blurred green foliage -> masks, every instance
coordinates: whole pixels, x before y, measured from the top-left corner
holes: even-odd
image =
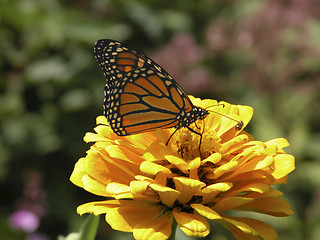
[[[95,126],[95,117],[102,113],[104,78],[94,58],[92,49],[96,39],[109,38],[125,42],[149,55],[157,61],[192,95],[228,101],[235,104],[245,104],[254,107],[255,114],[247,130],[259,140],[265,141],[272,138],[286,137],[292,145],[286,150],[296,157],[296,170],[290,176],[288,185],[279,186],[295,212],[294,216],[281,219],[260,216],[276,228],[281,240],[320,239],[320,123],[320,9],[318,0],[272,1],[237,0],[169,1],[137,0],[131,1],[93,0],[70,1],[48,0],[0,0],[0,184],[1,188],[0,223],[0,239],[25,239],[28,234],[11,229],[8,219],[11,213],[25,207],[41,207],[39,232],[48,239],[56,239],[58,235],[66,235],[70,232],[76,232],[85,218],[76,215],[76,207],[80,204],[97,198],[72,185],[68,180],[77,159],[84,155],[89,146],[82,141],[84,134]],[[102,220],[97,239],[127,239],[132,236],[114,232]],[[230,235],[215,225],[213,232],[207,239],[229,239]],[[34,181],[35,172],[40,179]]]

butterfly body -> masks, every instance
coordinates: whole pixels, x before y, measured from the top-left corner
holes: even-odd
[[[119,136],[123,136],[145,132],[154,130],[158,128],[169,128],[174,127],[179,130],[182,127],[187,127],[199,119],[204,119],[210,112],[200,107],[194,106],[183,89],[179,85],[168,73],[152,60],[143,54],[117,41],[104,39],[97,42],[94,50],[95,56],[107,79],[107,83],[105,87],[104,114],[107,118],[110,125],[114,132]]]

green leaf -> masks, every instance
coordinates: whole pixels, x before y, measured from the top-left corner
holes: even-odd
[[[58,239],[56,240],[94,240],[96,235],[99,223],[100,218],[99,216],[95,216],[91,214],[92,215],[89,215],[85,222],[82,225],[79,231],[80,232],[71,233],[66,236],[58,236]]]

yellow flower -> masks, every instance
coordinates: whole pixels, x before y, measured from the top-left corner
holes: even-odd
[[[191,126],[195,131],[203,133],[199,152],[200,136],[185,128],[180,129],[170,140],[169,145],[165,144],[175,129],[159,129],[155,131],[122,137],[117,136],[109,126],[104,116],[97,117],[96,133],[87,133],[83,140],[94,143],[88,151],[86,157],[80,159],[76,164],[70,179],[76,185],[96,195],[106,197],[106,201],[92,202],[81,205],[77,210],[79,214],[92,213],[96,215],[105,214],[105,218],[112,228],[120,231],[133,232],[135,239],[167,239],[171,233],[171,228],[174,218],[182,231],[192,237],[205,237],[210,231],[209,220],[220,223],[232,232],[237,239],[263,239],[270,240],[277,239],[277,234],[274,229],[264,222],[250,218],[231,216],[232,211],[252,211],[280,217],[292,215],[293,213],[288,203],[281,198],[282,193],[272,188],[272,185],[286,183],[288,175],[294,168],[294,157],[284,152],[283,148],[289,145],[285,138],[274,139],[266,142],[254,141],[252,136],[245,132],[236,129],[237,122],[224,116],[243,121],[245,127],[252,117],[253,108],[210,100],[201,100],[190,97],[194,105],[215,110],[203,120],[199,120]]]

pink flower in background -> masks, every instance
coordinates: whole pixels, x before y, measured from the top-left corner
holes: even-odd
[[[180,34],[173,37],[169,43],[162,48],[150,54],[151,58],[153,59],[167,71],[175,80],[181,84],[186,91],[191,94],[200,93],[205,93],[209,91],[211,86],[210,81],[210,74],[201,64],[204,55],[203,50],[199,45],[197,45],[192,36],[185,34]]]
[[[48,237],[42,234],[38,233],[33,233],[28,236],[27,237],[25,240],[48,240]]]
[[[38,227],[40,223],[39,218],[37,215],[30,211],[26,210],[19,210],[15,212],[9,217],[9,222],[12,228],[16,230],[20,230],[29,233],[34,232]]]
[[[229,91],[234,86],[236,89],[238,85],[246,85],[258,89],[262,92],[271,93],[285,89],[292,85],[296,79],[306,78],[315,79],[314,75],[317,71],[318,61],[320,54],[319,48],[316,39],[317,28],[313,28],[313,22],[320,17],[320,8],[316,7],[318,2],[313,0],[308,1],[302,0],[285,1],[271,0],[255,9],[244,14],[242,18],[235,22],[219,17],[212,20],[206,31],[205,41],[206,49],[204,58],[208,64],[210,69],[215,69],[218,63],[220,68],[216,71],[227,69],[220,74],[213,71],[215,75],[215,82],[222,83]],[[239,7],[238,12],[243,11]]]
[[[229,42],[227,36],[227,22],[219,19],[210,24],[206,32],[206,36],[208,52],[206,54],[210,55],[217,51],[222,50],[228,47]]]
[[[209,73],[205,69],[201,67],[197,67],[189,71],[184,75],[183,80],[183,85],[189,88],[190,90],[190,92],[197,93],[202,93],[207,91],[210,86],[209,81],[210,77]]]
[[[39,172],[33,171],[31,172],[27,172],[25,180],[25,184],[23,194],[16,202],[16,211],[11,214],[8,220],[10,225],[12,229],[25,232],[28,240],[44,240],[48,239],[41,234],[35,232],[40,225],[41,219],[46,213],[46,207],[45,200],[46,196],[45,192],[42,188],[42,176]]]

